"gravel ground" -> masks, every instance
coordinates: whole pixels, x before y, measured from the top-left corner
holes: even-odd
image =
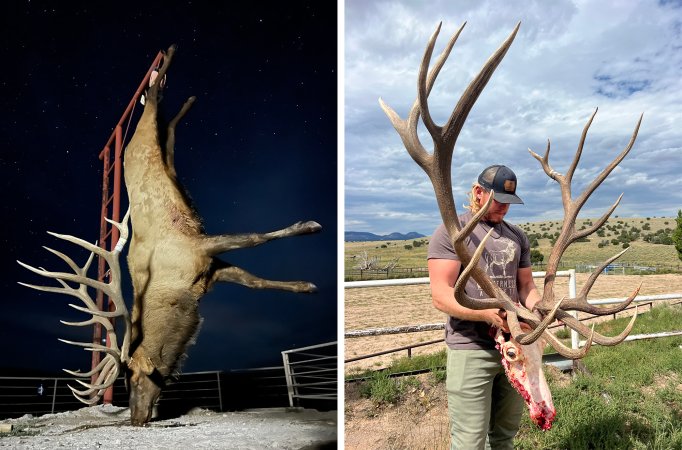
[[[64,413],[43,415],[38,417],[27,415],[20,418],[4,420],[1,424],[12,424],[12,431],[0,434],[0,447],[22,449],[54,449],[58,448],[79,449],[164,449],[187,448],[214,449],[236,448],[241,449],[316,449],[336,448],[337,432],[337,411],[322,412],[299,408],[279,408],[220,413],[201,409],[195,409],[180,417],[163,420],[152,420],[147,427],[133,427],[129,425],[130,414],[128,409],[109,405],[101,405]]]

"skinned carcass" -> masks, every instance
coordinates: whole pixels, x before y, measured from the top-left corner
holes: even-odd
[[[451,162],[456,141],[469,113],[478,97],[511,45],[519,28],[520,22],[509,36],[488,60],[463,93],[445,125],[441,126],[434,123],[429,110],[428,97],[437,77],[465,24],[452,37],[430,71],[429,66],[436,40],[440,30],[440,24],[429,41],[422,60],[418,77],[417,98],[407,118],[402,120],[398,114],[380,99],[380,105],[391,121],[411,157],[428,175],[432,183],[442,218],[462,265],[462,270],[454,287],[455,301],[467,308],[479,310],[496,308],[505,311],[510,331],[509,340],[495,329],[491,331],[501,352],[506,373],[512,384],[521,394],[529,407],[533,421],[543,429],[549,429],[556,413],[541,368],[542,348],[538,341],[541,337],[565,357],[573,359],[583,358],[593,341],[603,345],[616,345],[625,339],[633,327],[636,315],[618,336],[608,337],[598,334],[571,315],[568,311],[581,311],[599,315],[612,314],[626,308],[638,294],[638,288],[623,302],[612,307],[596,307],[587,303],[587,294],[603,269],[620,256],[622,252],[611,258],[597,268],[575,298],[556,300],[553,288],[559,261],[570,244],[593,233],[603,225],[619,203],[620,197],[610,209],[589,228],[576,231],[575,224],[578,213],[592,193],[627,154],[634,144],[641,121],[641,117],[626,147],[592,182],[576,200],[571,197],[571,181],[581,155],[586,135],[596,111],[585,126],[575,157],[565,176],[555,171],[548,164],[549,144],[543,158],[531,151],[532,156],[540,161],[545,173],[560,184],[565,215],[562,230],[550,254],[545,277],[543,296],[532,311],[513,301],[495,283],[478,263],[491,230],[472,255],[465,241],[491,205],[494,197],[492,190],[487,202],[463,228],[458,218],[452,193]],[[583,349],[572,349],[564,345],[545,328],[556,319],[589,339]],[[433,141],[434,150],[429,154],[419,140],[417,128],[420,118]],[[464,290],[468,279],[472,278],[490,298],[475,299],[468,296]],[[527,324],[532,331],[524,331],[520,322]]]
[[[218,258],[219,254],[235,249],[255,246],[274,239],[317,232],[322,228],[317,222],[299,222],[286,228],[268,233],[208,236],[204,232],[200,218],[188,201],[184,191],[177,182],[174,164],[175,127],[196,100],[191,96],[168,126],[165,133],[161,133],[158,122],[158,105],[162,83],[152,83],[146,94],[144,111],[124,154],[124,172],[130,210],[121,223],[112,223],[121,230],[121,240],[111,253],[74,237],[57,235],[107,259],[112,276],[112,283],[104,284],[87,278],[87,269],[93,257],[81,268],[63,254],[56,252],[74,270],[73,275],[26,267],[38,274],[56,279],[62,284],[62,288],[31,286],[38,289],[75,295],[82,299],[86,307],[75,307],[91,314],[94,318],[76,325],[86,325],[97,322],[105,326],[112,344],[111,348],[91,344],[75,343],[107,354],[98,367],[89,373],[68,372],[81,377],[97,375],[97,381],[90,383],[78,381],[87,388],[81,391],[72,389],[78,399],[92,405],[114,381],[121,365],[126,366],[132,425],[143,425],[150,420],[153,408],[167,379],[173,374],[200,325],[199,300],[217,282],[231,282],[258,289],[276,289],[307,293],[317,290],[312,283],[301,281],[275,281],[263,279]],[[117,259],[128,236],[127,225],[128,216],[132,226],[128,263],[134,290],[133,310],[129,318],[120,290],[120,272]],[[99,312],[87,293],[87,286],[99,289],[114,299],[116,312]],[[122,346],[118,347],[115,333],[108,318],[123,317],[126,329]],[[163,80],[172,61],[176,48],[172,45],[164,56],[156,80]],[[68,286],[65,281],[79,283],[78,290]]]

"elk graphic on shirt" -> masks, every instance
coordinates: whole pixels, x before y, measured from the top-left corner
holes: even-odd
[[[485,271],[486,273],[491,274],[491,278],[507,278],[506,268],[515,258],[515,246],[513,241],[505,237],[501,237],[495,241],[495,244],[493,248],[488,247],[484,258],[486,266]],[[494,271],[493,266],[500,266],[503,274],[499,275],[499,271]]]

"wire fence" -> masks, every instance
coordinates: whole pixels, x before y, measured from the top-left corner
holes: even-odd
[[[184,373],[171,380],[163,390],[157,406],[160,415],[183,413],[193,408],[202,408],[218,411],[236,411],[253,408],[291,407],[285,370],[283,366],[223,372],[219,371]],[[27,414],[38,415],[77,410],[86,406],[74,397],[69,387],[81,388],[73,379],[68,377],[0,376],[0,418],[11,418],[20,417]],[[331,384],[327,386],[328,396],[323,398],[313,398],[303,395],[296,397],[295,406],[322,410],[336,410],[336,383],[333,384],[333,393]],[[113,406],[128,407],[128,394],[123,376],[114,383]],[[300,387],[305,395],[305,382]],[[336,366],[336,355],[333,364]]]

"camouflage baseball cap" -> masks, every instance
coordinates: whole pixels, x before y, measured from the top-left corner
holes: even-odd
[[[494,191],[494,199],[500,203],[511,204],[523,204],[523,201],[515,194],[517,183],[517,178],[513,171],[504,165],[492,165],[482,171],[478,178],[478,183],[486,189]]]

